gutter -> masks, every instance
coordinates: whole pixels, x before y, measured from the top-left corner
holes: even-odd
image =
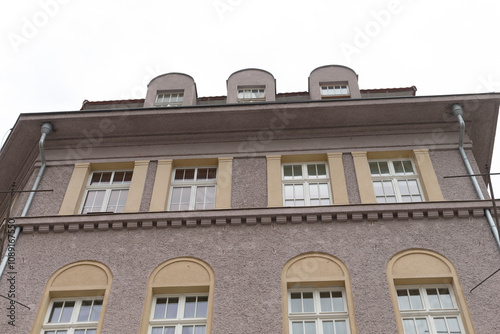
[[[465,122],[462,116],[463,114],[463,110],[460,104],[453,104],[451,107],[451,111],[453,115],[457,117],[460,125],[459,142],[459,146],[458,148],[462,158],[475,190],[480,200],[484,200],[485,198],[475,176],[468,158],[463,147],[464,136],[465,130]],[[485,215],[489,224],[494,237],[498,247],[500,248],[500,240],[499,233],[489,209],[485,209]]]
[[[41,128],[41,136],[39,142],[39,147],[41,159],[41,166],[29,196],[21,215],[21,217],[25,217],[32,203],[35,193],[34,191],[38,190],[39,185],[46,168],[46,162],[44,149],[44,145],[45,139],[48,134],[52,133],[53,129],[53,125],[50,123],[44,123]],[[0,278],[1,278],[6,267],[8,259],[8,252],[6,251],[0,265]],[[20,226],[16,227],[16,228],[13,236],[9,243],[9,246],[15,246],[16,242],[21,230]]]

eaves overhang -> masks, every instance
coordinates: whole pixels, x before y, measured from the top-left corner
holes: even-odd
[[[269,128],[276,124],[292,131],[302,129],[331,129],[394,126],[412,126],[427,127],[435,129],[448,128],[457,121],[449,111],[452,104],[459,103],[463,107],[467,134],[472,141],[474,154],[478,163],[482,170],[485,163],[490,163],[492,154],[500,100],[500,93],[454,95],[360,99],[350,99],[239,104],[211,105],[164,108],[144,108],[37,113],[24,113],[20,115],[0,154],[0,167],[2,171],[0,179],[0,189],[10,189],[11,182],[19,179],[21,173],[36,155],[41,125],[46,122],[52,122],[55,131],[46,138],[47,146],[52,142],[83,139],[92,136],[102,136],[98,139],[163,135],[187,134],[191,135],[230,132],[254,132]]]

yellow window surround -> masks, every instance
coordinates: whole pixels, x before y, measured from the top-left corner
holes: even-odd
[[[288,289],[299,288],[312,288],[343,287],[345,290],[348,316],[349,320],[350,333],[354,334],[358,333],[355,318],[352,290],[349,273],[346,266],[342,261],[331,255],[322,253],[313,252],[299,255],[289,260],[283,268],[281,276],[282,310],[283,334],[289,334],[289,324],[288,293]]]
[[[282,163],[299,162],[326,161],[328,165],[330,180],[331,192],[333,197],[332,201],[334,205],[338,205],[349,204],[343,164],[341,151],[336,153],[318,154],[292,155],[287,156],[275,155],[267,156],[267,170],[268,202],[268,207],[283,207],[282,174]]]
[[[101,263],[93,261],[79,261],[65,266],[56,271],[50,278],[45,287],[40,304],[37,311],[32,329],[30,334],[40,334],[52,298],[84,297],[103,296],[103,302],[97,327],[97,334],[101,333],[102,328],[112,281],[112,274],[108,267]]]
[[[426,201],[444,201],[444,199],[430,158],[428,149],[414,149],[414,150],[374,152],[358,151],[352,152],[356,174],[362,204],[371,203],[376,203],[368,160],[373,159],[394,159],[401,158],[412,159],[415,164],[420,182]]]
[[[475,333],[469,309],[466,303],[464,294],[455,268],[451,262],[443,256],[432,251],[421,249],[410,249],[401,252],[393,256],[387,264],[387,275],[389,287],[397,324],[398,333],[404,334],[403,322],[399,308],[397,292],[397,286],[412,285],[446,284],[450,284],[453,290],[465,331],[465,333],[471,334]]]
[[[66,193],[59,211],[59,215],[73,215],[78,214],[84,197],[88,179],[92,171],[101,170],[119,170],[128,169],[133,170],[133,173],[126,204],[124,212],[138,212],[140,207],[149,164],[149,160],[142,160],[144,161],[126,162],[100,163],[76,163],[70,181],[67,188]]]
[[[215,166],[217,166],[217,173],[216,196],[215,209],[231,209],[231,203],[232,161],[233,157],[223,157],[219,158],[199,159],[177,159],[159,160],[155,178],[154,186],[149,211],[165,211],[167,208],[170,189],[170,185],[173,169],[177,167]]]
[[[169,260],[159,265],[151,274],[148,280],[146,295],[144,303],[140,332],[144,334],[148,333],[149,326],[154,296],[160,294],[208,293],[208,301],[206,333],[211,333],[213,313],[214,297],[214,287],[215,277],[212,268],[205,262],[195,258],[183,257]]]

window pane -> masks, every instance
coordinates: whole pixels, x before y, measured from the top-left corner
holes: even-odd
[[[184,178],[184,180],[194,180],[195,169],[185,169]]]
[[[331,300],[330,296],[330,292],[320,292],[320,297],[321,311],[324,312],[331,312],[332,310]],[[333,328],[333,323],[332,325],[332,330]]]
[[[305,334],[316,334],[316,324],[315,322],[311,322],[307,321],[309,322],[305,322]]]
[[[84,321],[88,321],[92,305],[92,301],[91,300],[89,301],[82,301],[82,306],[81,304],[80,310],[77,321],[80,322]]]
[[[303,185],[294,185],[295,198],[298,199],[304,199],[304,190]]]
[[[441,333],[448,334],[448,331],[446,326],[445,319],[443,318],[434,318],[434,322],[437,332],[441,334]]]
[[[415,310],[419,309],[423,309],[423,306],[419,291],[418,289],[410,289],[409,291],[411,303],[411,308]]]
[[[208,174],[208,169],[204,168],[199,168],[197,174],[197,180],[207,180]]]
[[[74,307],[75,303],[74,301],[68,301],[64,303],[63,309],[59,323],[60,322],[70,322]]]
[[[403,165],[401,161],[394,161],[393,163],[394,169],[396,174],[404,174],[404,172]]]
[[[164,332],[163,334],[175,334],[175,327],[165,327]]]
[[[215,180],[217,175],[217,169],[215,168],[209,168],[208,171],[208,180]]]
[[[375,196],[384,196],[383,186],[381,181],[373,181],[373,184]]]
[[[439,289],[438,289],[441,302],[442,306],[442,308],[453,308],[453,304],[452,301],[451,296],[448,289],[446,288],[441,288]]]
[[[316,165],[317,167],[318,176],[321,177],[326,177],[326,165],[324,164],[320,164]]]
[[[187,318],[191,318],[195,317],[196,299],[196,297],[186,297],[185,308],[184,313],[184,317]]]
[[[403,161],[403,166],[406,174],[414,174],[413,166],[412,165],[411,161]]]
[[[292,325],[292,333],[295,334],[304,334],[303,327],[303,323],[301,322],[293,322]]]
[[[320,197],[323,198],[329,198],[328,184],[326,183],[320,183],[319,185],[319,189]]]
[[[319,185],[317,184],[310,184],[309,186],[310,198],[313,199],[319,198]]]
[[[152,334],[163,334],[163,328],[161,327],[153,327],[151,333]]]
[[[417,333],[420,334],[429,334],[429,331],[427,321],[426,319],[416,319],[415,322],[416,320]]]
[[[85,332],[87,331],[84,329],[78,329],[74,331],[74,334],[86,334]],[[59,331],[58,333],[60,333]]]
[[[59,322],[59,318],[62,310],[63,302],[54,302],[50,317],[48,322],[50,323]]]
[[[293,171],[292,166],[288,165],[287,166],[283,166],[284,178],[285,179],[292,179],[293,175]]]
[[[307,165],[307,172],[309,177],[312,178],[317,178],[318,172],[317,174],[316,166],[318,166],[313,164],[311,165]]]
[[[172,190],[172,195],[171,199],[170,210],[188,210],[189,208],[190,195],[191,191],[191,187],[174,187]]]
[[[451,334],[460,334],[461,332],[458,320],[457,318],[449,318],[445,319],[447,320],[448,327]]]
[[[84,203],[84,207],[82,211],[83,214],[90,212],[100,212],[101,210],[105,195],[106,190],[99,191],[91,190],[87,192],[87,196]]]
[[[344,311],[344,307],[342,295],[342,292],[338,291],[334,291],[336,292],[332,292],[333,302],[333,308],[335,312],[339,312]]]
[[[177,317],[178,310],[178,306],[179,298],[177,297],[170,297],[169,299],[168,297],[167,309],[166,318],[168,319],[172,319]]]
[[[177,180],[184,180],[184,176],[185,170],[183,169],[177,169],[175,173],[174,179]]]
[[[165,317],[166,303],[166,298],[158,298],[156,302],[154,314],[154,319],[162,319]]]
[[[406,289],[404,290],[397,290],[398,299],[399,309],[402,310],[410,310],[411,308],[407,290]]]
[[[417,334],[415,324],[413,319],[405,319],[403,320],[404,330],[405,334]]]
[[[378,166],[378,163],[376,162],[371,162],[369,163],[370,171],[372,176],[374,175],[376,176],[380,174]]]
[[[112,190],[111,193],[110,197],[106,211],[108,212],[112,212],[119,213],[124,211],[128,194],[128,190]]]
[[[304,312],[314,312],[314,306],[313,297],[313,293],[311,292],[306,292],[308,293],[303,293],[303,302]]]
[[[302,166],[300,165],[293,165],[293,171],[294,179],[298,179],[302,178]]]
[[[440,309],[441,307],[438,296],[437,291],[437,289],[433,288],[431,289],[426,289],[429,302],[431,310],[432,309]]]
[[[198,186],[196,190],[196,196],[195,209],[211,209],[215,207],[215,186],[202,187]]]
[[[398,180],[398,185],[401,195],[409,195],[409,189],[406,180]]]
[[[293,313],[302,312],[301,293],[291,293],[291,308]]]
[[[208,298],[207,296],[202,296],[204,297],[198,297],[198,301],[196,315],[198,317],[205,317],[207,316]]]
[[[183,326],[182,329],[182,334],[193,334],[193,328],[194,330],[193,326]]]
[[[335,334],[347,334],[347,326],[346,321],[342,320],[340,321],[335,321]]]
[[[408,180],[408,185],[410,194],[415,195],[419,195],[420,193],[417,182],[416,180]]]
[[[101,300],[94,300],[94,304],[91,312],[90,321],[98,321],[99,319],[103,301]]]
[[[202,325],[203,326],[195,326],[195,334],[205,334],[206,332],[206,326]]]
[[[323,334],[335,334],[334,330],[333,321],[323,321],[322,324],[323,330]]]
[[[387,162],[378,162],[381,175],[389,175],[389,171],[388,164]]]
[[[384,192],[386,196],[390,196],[394,195],[394,190],[391,181],[383,181],[383,186]]]

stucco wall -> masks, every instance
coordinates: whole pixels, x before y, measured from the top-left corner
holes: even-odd
[[[281,271],[286,261],[299,254],[314,251],[334,255],[345,263],[351,276],[356,316],[359,333],[396,333],[396,323],[387,285],[386,266],[390,258],[399,251],[411,248],[423,248],[433,250],[447,257],[457,269],[477,333],[499,333],[500,319],[492,310],[498,307],[500,275],[494,276],[471,293],[471,289],[498,268],[500,257],[484,218],[467,218],[461,219],[425,219],[417,221],[392,221],[329,223],[319,223],[223,226],[120,231],[34,234],[30,235],[22,234],[16,249],[17,274],[16,279],[16,299],[30,308],[17,307],[16,328],[8,326],[6,317],[0,320],[0,333],[29,333],[46,281],[57,269],[69,263],[80,260],[93,260],[102,262],[110,268],[114,276],[102,333],[138,333],[148,277],[157,265],[169,259],[182,256],[192,256],[206,261],[215,271],[215,296],[213,332],[218,334],[251,333],[282,333],[280,278]],[[4,277],[0,286],[0,292],[5,295],[8,289]]]
[[[267,165],[265,157],[255,157],[253,158],[239,158],[233,159],[232,190],[232,199],[231,204],[232,208],[244,208],[267,207]]]

